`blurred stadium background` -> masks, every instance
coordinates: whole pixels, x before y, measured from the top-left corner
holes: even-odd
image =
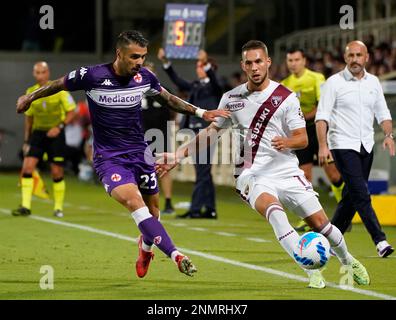
[[[248,39],[258,38],[268,44],[274,63],[271,69],[271,77],[275,80],[280,80],[288,74],[284,61],[286,49],[291,46],[298,46],[306,50],[310,69],[324,73],[327,77],[344,67],[342,51],[347,41],[358,38],[364,40],[371,53],[367,70],[381,77],[389,106],[394,117],[396,113],[396,61],[396,0],[358,0],[352,1],[336,0],[310,1],[294,0],[264,1],[248,0],[167,1],[163,0],[139,1],[117,0],[98,0],[76,1],[21,1],[8,3],[7,13],[0,21],[1,28],[4,32],[0,46],[0,86],[1,90],[0,103],[2,114],[0,120],[1,148],[0,169],[18,168],[21,164],[18,153],[23,140],[23,117],[15,117],[14,108],[16,99],[29,86],[33,84],[31,69],[34,62],[44,60],[49,62],[53,80],[80,65],[89,65],[113,60],[113,42],[117,34],[124,29],[139,29],[151,40],[148,59],[157,64],[157,72],[163,84],[171,89],[175,88],[161,68],[156,56],[158,48],[162,46],[165,4],[178,2],[200,4],[208,4],[205,38],[205,50],[216,59],[219,65],[218,74],[225,87],[229,86],[232,73],[239,71],[239,54],[241,45]],[[379,149],[381,144],[377,144],[373,174],[373,179],[388,179],[390,192],[396,192],[396,159],[391,159]],[[44,3],[54,8],[54,29],[41,30],[39,26],[39,9]],[[350,5],[354,10],[354,30],[341,30],[339,24],[342,15],[339,9],[344,5]],[[188,79],[194,79],[194,66],[190,60],[175,60],[174,63],[182,76]],[[226,174],[216,178],[218,184],[229,184],[233,181],[225,178]],[[76,102],[83,99],[83,92],[73,93]],[[176,174],[181,179],[186,178],[193,179],[192,175]],[[317,170],[315,185],[323,170]],[[378,142],[383,136],[379,133]],[[190,170],[187,165],[183,170]]]

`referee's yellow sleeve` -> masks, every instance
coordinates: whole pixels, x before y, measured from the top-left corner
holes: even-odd
[[[27,116],[33,116],[33,112],[34,114],[33,109],[31,106],[30,108],[23,113]]]
[[[283,79],[279,82],[286,87],[288,87],[287,82],[288,84],[288,77],[287,77]]]
[[[68,112],[76,109],[76,104],[73,98],[69,92],[65,91],[61,91],[60,93],[60,97],[63,108],[65,112]]]
[[[26,90],[25,94],[29,94],[35,90],[37,87],[38,89],[38,85],[35,85],[30,87]],[[23,113],[27,116],[33,116],[33,114],[34,112],[32,107],[31,107]]]

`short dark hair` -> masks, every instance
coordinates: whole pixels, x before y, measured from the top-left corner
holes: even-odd
[[[268,57],[268,49],[267,47],[262,41],[258,40],[250,40],[242,46],[242,53],[245,51],[253,49],[262,49]]]
[[[303,58],[307,57],[306,56],[305,53],[303,49],[298,47],[292,47],[287,50],[287,54],[292,54],[296,52],[300,52]]]
[[[143,48],[147,47],[149,43],[149,42],[142,34],[142,33],[136,30],[128,30],[120,33],[117,38],[116,43],[116,49],[121,48],[126,46],[130,44],[130,43],[134,43],[138,45]]]

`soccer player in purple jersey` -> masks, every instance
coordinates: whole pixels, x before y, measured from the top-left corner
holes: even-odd
[[[77,69],[27,95],[21,96],[17,102],[17,112],[21,113],[28,109],[32,101],[65,90],[69,91],[84,90],[88,101],[92,123],[94,142],[94,167],[107,192],[116,200],[128,209],[142,234],[139,240],[139,256],[136,262],[136,272],[139,277],[144,277],[147,273],[150,262],[153,257],[152,246],[155,245],[176,263],[182,273],[192,276],[196,269],[190,259],[178,251],[159,220],[160,215],[158,186],[154,166],[154,160],[144,138],[141,110],[141,100],[143,95],[153,96],[155,100],[180,113],[199,116],[208,121],[214,121],[216,117],[228,117],[230,112],[222,110],[209,111],[198,108],[171,94],[162,87],[155,75],[142,66],[147,54],[148,42],[139,31],[123,31],[118,37],[116,44],[116,57],[114,62]]]

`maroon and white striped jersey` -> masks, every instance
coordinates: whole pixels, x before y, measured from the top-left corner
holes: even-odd
[[[227,128],[232,127],[236,153],[235,159],[236,165],[236,175],[239,176],[246,168],[251,173],[262,176],[280,177],[300,175],[304,172],[298,168],[298,160],[293,150],[278,151],[271,146],[271,140],[276,136],[290,136],[292,130],[305,127],[305,120],[300,108],[299,101],[295,94],[279,83],[271,80],[268,87],[262,91],[256,91],[250,92],[247,88],[247,82],[227,92],[223,95],[218,108],[228,110],[232,113],[230,118],[217,118],[214,124],[220,128]]]

